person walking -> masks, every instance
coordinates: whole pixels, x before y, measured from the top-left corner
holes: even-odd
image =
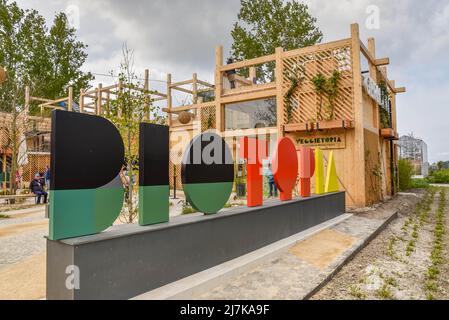
[[[46,166],[46,170],[44,174],[45,184],[47,192],[50,188],[51,173],[50,168],[49,166]]]
[[[274,177],[272,171],[272,169],[271,164],[269,164],[267,169],[266,174],[268,180],[269,188],[269,196],[272,197],[276,197],[278,196],[278,192]]]
[[[46,204],[47,202],[48,193],[44,190],[40,174],[36,174],[34,178],[30,183],[30,184],[29,188],[31,192],[37,196],[36,204],[40,204],[43,195],[44,199],[43,203]]]

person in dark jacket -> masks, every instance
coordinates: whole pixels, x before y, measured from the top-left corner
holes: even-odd
[[[34,179],[30,182],[30,184],[29,188],[31,192],[37,196],[37,200],[36,203],[39,204],[40,204],[42,196],[44,197],[44,204],[48,202],[47,201],[48,193],[44,191],[43,185],[41,181],[41,176],[38,174],[36,174]]]

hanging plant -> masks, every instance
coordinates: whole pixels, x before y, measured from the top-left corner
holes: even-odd
[[[327,110],[327,115],[326,120],[333,120],[335,116],[334,112],[335,104],[335,100],[338,96],[339,92],[339,85],[341,77],[341,73],[335,69],[329,78],[327,78],[322,74],[320,73],[313,78],[312,81],[314,88],[315,93],[319,96],[319,109],[317,115],[318,120],[323,120],[322,109],[323,111],[323,100],[326,99],[328,104],[325,106]]]
[[[296,67],[293,73],[289,74],[286,74],[286,76],[290,81],[290,86],[287,92],[285,93],[284,98],[284,104],[287,116],[287,123],[291,123],[293,119],[293,107],[294,109],[293,101],[293,97],[294,93],[296,90],[302,83],[305,77],[305,71],[303,67],[300,67],[298,72]]]

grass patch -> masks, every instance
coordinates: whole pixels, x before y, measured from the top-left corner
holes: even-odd
[[[359,300],[365,300],[367,297],[367,295],[361,291],[361,289],[357,286],[352,285],[351,287],[350,285],[350,295]]]
[[[383,283],[385,284],[380,288],[377,290],[376,295],[379,298],[383,299],[390,300],[394,299],[394,297],[390,289],[389,290],[389,286],[387,283]]]
[[[0,219],[8,219],[11,217],[9,215],[1,214],[0,215]]]
[[[444,237],[445,233],[445,218],[446,196],[445,190],[446,189],[442,188],[439,194],[440,198],[436,216],[436,222],[434,230],[434,241],[433,248],[430,255],[431,264],[428,268],[426,274],[426,280],[424,286],[427,292],[427,296],[428,300],[433,300],[433,293],[438,290],[437,282],[440,272],[439,268],[443,261],[442,253]]]

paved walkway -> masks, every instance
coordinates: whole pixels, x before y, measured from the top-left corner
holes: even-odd
[[[48,235],[48,220],[45,219],[45,210],[43,206],[26,209],[11,211],[4,213],[10,217],[7,219],[0,219],[0,300],[19,299],[40,299],[45,298],[45,258],[46,242],[44,236]]]
[[[395,211],[379,211],[376,215],[368,214],[355,215],[294,245],[287,251],[279,256],[256,267],[240,275],[235,276],[225,283],[205,293],[191,297],[195,299],[222,299],[229,300],[240,299],[244,300],[251,299],[286,299],[293,300],[307,298],[328,278],[338,270],[344,262],[361,248],[391,219],[395,216]]]

